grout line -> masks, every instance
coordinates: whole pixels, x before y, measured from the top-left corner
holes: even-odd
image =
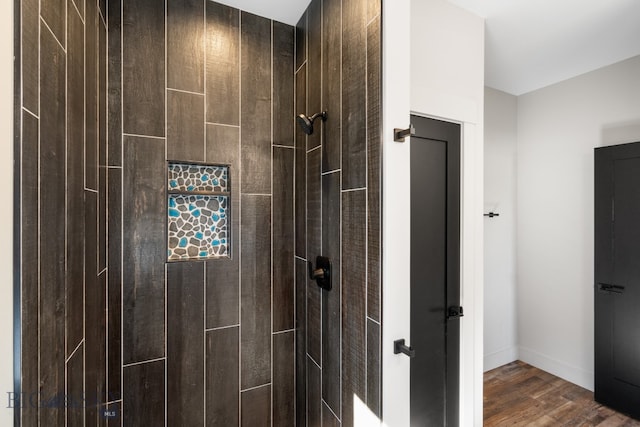
[[[280,335],[288,333],[293,332],[296,330],[294,329],[290,329],[288,330],[278,331],[272,332],[272,335]]]
[[[270,386],[271,384],[271,382],[268,383],[254,387],[249,388],[245,389],[241,389],[240,393],[241,392],[242,393],[259,389],[265,387]]]
[[[46,22],[42,16],[40,16],[40,20],[43,25],[47,28],[55,40],[61,48],[65,54],[65,58],[66,56],[66,50],[55,34]]]
[[[128,133],[124,133],[123,131],[123,136],[127,137],[144,138],[153,139],[164,140],[167,138],[165,137],[154,136],[148,135],[143,135]]]
[[[97,9],[99,17],[101,18],[103,23],[106,29],[107,26],[107,23],[105,18],[103,14],[103,12],[99,6],[98,5]],[[108,7],[108,5],[105,6]]]
[[[94,190],[89,188],[84,188],[85,191],[88,191],[93,193],[98,194],[98,190]]]
[[[211,122],[205,122],[205,124],[210,125],[219,126],[236,128],[240,128],[240,125],[235,125],[219,123]]]
[[[321,399],[322,402],[329,410],[340,423],[341,421],[340,416],[339,418],[331,408],[329,404],[323,399]]]
[[[378,321],[374,319],[369,316],[367,316],[366,319],[380,326],[381,326],[381,322]]]
[[[339,403],[338,407],[342,416],[344,416],[343,401],[343,350],[343,295],[344,273],[343,252],[342,248],[343,244],[343,195],[341,191],[339,196],[340,202],[340,270],[340,290],[339,299],[340,297],[339,312],[340,316],[339,321],[339,346],[340,350],[339,365],[339,382],[340,384]],[[340,139],[340,169],[343,170],[343,155],[344,151],[343,146],[344,141],[342,127],[344,115],[343,102],[343,70],[344,66],[343,59],[344,34],[341,30],[340,37],[340,54],[339,58],[340,76],[340,116],[339,123],[341,124]],[[340,9],[340,23],[339,28],[344,29],[344,6],[341,2]],[[340,190],[342,190],[344,183],[344,174],[340,173]]]
[[[160,358],[152,359],[139,362],[135,362],[126,364],[122,364],[124,368],[136,366],[144,364],[154,363],[155,362],[162,361],[166,360],[166,357],[162,357]]]
[[[341,190],[342,193],[353,192],[361,191],[365,191],[368,189],[365,187],[361,187],[363,188],[346,189]]]
[[[369,380],[367,373],[368,369],[368,348],[369,344],[368,337],[369,326],[367,320],[368,309],[369,273],[369,260],[368,256],[369,248],[369,184],[368,180],[369,166],[369,151],[368,147],[369,141],[369,94],[368,67],[369,57],[368,30],[365,26],[364,34],[365,33],[364,41],[365,47],[365,86],[365,104],[364,113],[365,119],[364,123],[365,131],[364,159],[365,179],[365,217],[364,226],[365,230],[364,265],[365,265],[364,272],[365,276],[364,287],[364,306],[365,310],[364,329],[364,338],[365,342],[364,351],[365,367],[364,369],[365,375],[364,403],[368,408],[369,402],[368,390]]]
[[[296,148],[293,146],[288,146],[276,144],[272,144],[272,147],[277,148],[292,149]]]
[[[121,170],[123,169],[122,166],[106,166],[107,169],[117,169]]]
[[[107,272],[107,268],[103,269],[100,273],[99,271],[98,276],[99,278],[103,273]]]
[[[302,63],[298,68],[299,69],[296,69],[294,74],[297,74],[302,68],[302,67],[306,65],[307,61],[306,57],[305,59]]]
[[[78,16],[83,24],[83,28],[85,25],[85,20],[79,10],[76,4],[76,1],[78,0],[72,0],[71,4],[72,3],[78,15]]]
[[[124,26],[122,25],[124,18],[124,0],[120,0],[120,29],[119,33],[120,39],[120,95],[119,99],[120,115],[119,143],[120,147],[120,162],[122,169],[120,176],[120,215],[119,219],[120,249],[120,301],[121,305],[120,314],[120,335],[121,339],[119,359],[120,363],[120,398],[124,399],[124,368],[123,364],[124,358],[124,311],[124,267],[124,224],[125,176],[124,168],[125,164],[124,127],[124,45]],[[124,419],[124,400],[120,406],[120,413],[121,419]]]
[[[112,405],[124,402],[121,400],[123,399],[117,399],[119,400],[110,401],[105,404],[108,405]]]
[[[72,359],[75,354],[83,344],[85,341],[84,337],[68,357],[65,362],[66,363],[67,363]]]
[[[30,111],[30,110],[23,106],[22,109],[24,111],[28,113],[36,119],[39,120],[41,119],[34,113]]]
[[[205,94],[204,93],[189,91],[172,88],[171,88],[167,86],[165,90],[170,91],[182,93],[196,95],[201,96],[205,96]]]
[[[68,171],[69,165],[68,159],[69,155],[69,75],[69,60],[65,50],[64,79],[64,129],[64,208],[64,278],[64,323],[63,331],[64,339],[64,350],[65,358],[68,353],[69,348],[69,335],[67,327],[68,312],[69,308],[68,301],[68,284],[66,279],[68,276],[68,250],[69,230],[68,221],[69,187],[68,183],[69,179],[69,175]],[[68,358],[64,364],[64,390],[69,395],[68,366]],[[68,6],[68,2],[65,2],[64,8],[65,18],[65,26],[64,30],[66,39],[69,31]],[[68,416],[69,410],[65,404],[64,413],[64,425],[68,426]],[[78,350],[76,346],[74,353]]]
[[[205,332],[209,332],[223,330],[229,329],[236,328],[240,326],[240,324],[236,324],[236,325],[225,326],[223,327],[209,328],[205,329]]]
[[[163,18],[164,24],[164,59],[164,86],[163,90],[164,98],[164,137],[163,142],[164,146],[165,162],[168,158],[168,89],[168,45],[167,41],[168,29],[168,6],[169,0],[164,0],[164,14]],[[165,426],[168,426],[168,357],[169,353],[168,344],[168,266],[166,262],[164,267],[164,352],[165,356],[164,371],[164,410]],[[164,234],[163,239],[165,243],[163,251],[166,250],[167,234],[168,226],[166,212],[164,215]],[[164,203],[166,204],[166,177],[163,186],[165,189],[165,199]]]
[[[321,367],[309,353],[307,353],[307,357],[319,368],[322,373],[322,369]]]
[[[238,131],[238,175],[238,180],[236,193],[238,198],[238,228],[237,232],[238,240],[238,268],[241,273],[242,265],[242,252],[241,248],[242,240],[242,165],[242,104],[242,12],[238,12],[238,30],[237,34],[238,40],[238,91],[237,95],[239,100],[238,107],[239,122]],[[239,274],[238,283],[238,317],[239,321],[238,336],[238,358],[240,359],[238,365],[238,419],[241,424],[242,418],[242,362],[241,358],[242,352],[242,288],[242,274]]]
[[[321,148],[322,146],[323,145],[318,145],[313,148],[305,152],[307,153],[305,154],[309,154],[316,150]]]
[[[274,197],[270,197],[270,255],[270,281],[269,285],[270,297],[270,337],[271,341],[270,350],[271,355],[270,366],[271,381],[274,382],[274,336],[273,332],[274,328],[274,291],[273,287],[274,277],[273,273],[274,271],[274,229],[273,225],[274,221]],[[270,162],[270,191],[273,196],[274,193],[273,185],[274,183],[273,171],[275,149],[273,148],[274,138],[274,113],[273,109],[274,101],[274,33],[273,19],[270,23],[270,79],[271,90],[270,93],[270,105],[271,109],[270,114],[270,135],[271,139]],[[270,423],[273,427],[274,399],[274,387],[270,387],[271,410],[270,411]]]
[[[341,172],[341,169],[336,169],[334,170],[333,170],[325,172],[322,173],[322,176],[325,176],[336,173]]]
[[[375,21],[382,16],[380,14],[376,14],[366,25],[366,27],[368,27]]]
[[[294,255],[294,258],[302,261],[306,263],[309,262],[304,258],[300,257],[296,255],[295,257]]]

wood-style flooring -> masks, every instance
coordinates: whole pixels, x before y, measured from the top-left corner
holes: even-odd
[[[556,427],[567,426],[631,427],[636,426],[640,427],[640,422],[627,417],[595,402],[593,398],[593,393],[580,387],[520,361],[517,361],[484,373],[484,426],[552,426]]]

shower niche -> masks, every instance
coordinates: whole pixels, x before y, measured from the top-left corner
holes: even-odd
[[[229,165],[176,162],[168,162],[167,169],[167,260],[171,262],[178,261],[195,261],[230,257],[230,223],[231,189]]]

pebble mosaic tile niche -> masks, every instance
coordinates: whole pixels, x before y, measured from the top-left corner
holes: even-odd
[[[168,169],[168,261],[197,260],[225,257],[229,257],[229,196],[229,166],[170,163]]]

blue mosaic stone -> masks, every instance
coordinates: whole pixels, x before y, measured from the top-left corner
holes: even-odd
[[[183,237],[180,239],[179,246],[183,248],[187,247],[188,243],[188,241],[186,237]]]
[[[197,232],[195,235],[196,238],[200,240],[201,240],[205,237],[204,236],[202,232]]]
[[[178,210],[174,209],[169,209],[169,216],[172,217],[180,217],[180,212]]]

